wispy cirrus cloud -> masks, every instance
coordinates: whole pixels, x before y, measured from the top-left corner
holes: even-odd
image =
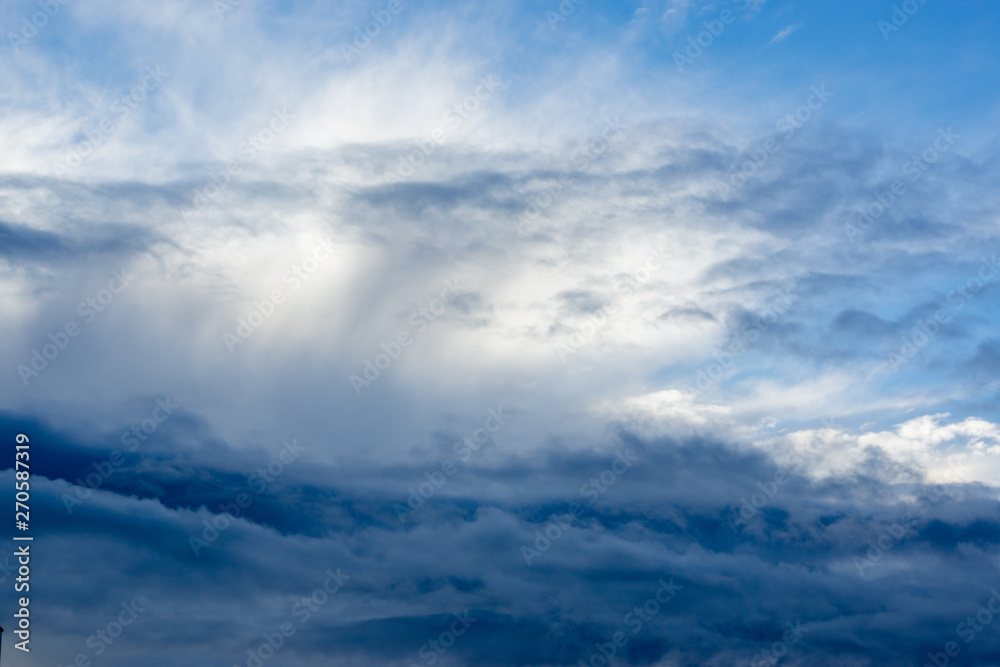
[[[803,26],[803,24],[800,23],[791,25],[783,29],[773,36],[769,43],[774,44],[784,40],[793,33]]]

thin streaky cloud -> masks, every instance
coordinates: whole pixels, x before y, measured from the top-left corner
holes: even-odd
[[[785,39],[790,35],[797,30],[802,27],[803,23],[799,23],[787,27],[779,32],[771,39],[769,43],[772,44],[783,41]]]

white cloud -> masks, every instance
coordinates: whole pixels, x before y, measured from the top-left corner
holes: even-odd
[[[870,474],[878,476],[879,471],[868,466],[872,456],[880,456],[899,465],[898,469],[886,475],[886,482],[917,481],[910,473],[914,471],[925,476],[926,482],[936,484],[979,482],[994,487],[1000,487],[1000,425],[972,417],[956,422],[944,422],[950,416],[946,413],[918,417],[897,425],[894,430],[865,432],[857,434],[836,428],[811,429],[798,431],[760,442],[758,446],[774,456],[779,462],[806,461],[802,472],[815,478],[839,477]]]
[[[780,31],[771,39],[769,43],[773,44],[782,41],[794,32],[799,29],[803,24],[799,23],[787,27]]]

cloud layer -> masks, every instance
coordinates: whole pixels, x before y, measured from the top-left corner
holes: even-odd
[[[0,136],[7,157],[0,167],[0,346],[9,371],[0,385],[2,437],[31,436],[35,658],[67,666],[80,656],[104,665],[603,665],[923,665],[939,654],[967,665],[994,665],[998,546],[997,295],[996,97],[985,85],[997,47],[978,25],[996,9],[923,5],[885,38],[895,8],[850,1],[833,16],[793,1],[476,7],[453,3],[279,4],[215,2],[59,4],[27,33],[40,4],[12,3],[0,17],[10,28]],[[30,664],[8,644],[5,660]],[[13,468],[0,474],[13,496]]]

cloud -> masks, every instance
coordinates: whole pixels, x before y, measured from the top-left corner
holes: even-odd
[[[983,606],[997,578],[1000,429],[996,422],[996,282],[982,274],[997,246],[996,141],[980,113],[992,100],[959,95],[956,79],[974,74],[968,39],[953,39],[931,69],[899,40],[892,58],[921,65],[921,87],[877,57],[869,70],[842,69],[861,39],[827,20],[841,50],[832,55],[804,42],[755,51],[776,27],[759,19],[731,23],[692,70],[676,77],[665,37],[694,38],[721,9],[677,1],[644,7],[422,4],[288,7],[230,2],[222,17],[204,4],[173,0],[156,5],[67,5],[5,67],[0,134],[9,150],[0,175],[0,349],[9,366],[0,388],[0,438],[30,433],[37,544],[38,659],[69,665],[80,652],[111,665],[242,664],[284,623],[296,624],[270,662],[285,665],[496,665],[574,665],[613,645],[622,664],[701,665],[749,663],[772,649],[793,624],[805,632],[781,659],[785,665],[912,665],[956,639],[956,625]],[[170,73],[104,137],[94,130],[150,66]],[[85,642],[134,600],[148,607],[100,659]],[[1000,648],[993,632],[961,647],[967,664],[987,664]],[[350,577],[302,620],[300,603],[339,570]],[[962,135],[952,148],[923,157],[950,122]],[[57,177],[51,166],[75,149],[88,154],[78,167]],[[836,93],[820,112],[807,105],[824,78]],[[39,10],[29,2],[3,8],[9,26]],[[849,232],[876,203],[884,209],[860,236]],[[181,406],[150,432],[158,400]],[[462,635],[444,635],[464,613],[476,619]],[[663,580],[681,587],[668,604],[656,600]],[[115,272],[136,276],[121,292],[108,289]],[[285,441],[305,449],[277,469]],[[506,416],[502,429],[486,433],[489,411]],[[885,204],[896,180],[905,180],[906,193]],[[12,468],[0,480],[12,493]]]
[[[216,505],[246,486],[237,476],[209,474],[214,490],[169,485],[155,498],[98,490],[70,518],[59,497],[72,489],[66,482],[37,477],[34,503],[45,521],[39,524],[44,542],[93,559],[89,575],[53,569],[38,599],[59,621],[42,651],[47,659],[67,661],[85,648],[71,617],[86,612],[99,626],[121,601],[140,595],[149,600],[148,610],[114,650],[119,663],[155,649],[151,664],[167,664],[178,632],[188,638],[180,654],[208,651],[222,660],[237,661],[282,622],[300,623],[296,602],[322,585],[328,569],[348,575],[345,585],[313,612],[284,650],[288,662],[308,664],[309,656],[331,652],[365,663],[405,664],[467,609],[475,622],[450,656],[476,664],[571,664],[622,629],[634,640],[623,659],[631,663],[674,657],[687,665],[721,656],[747,661],[785,632],[784,620],[806,627],[807,639],[788,656],[791,664],[833,664],[827,656],[838,645],[840,660],[897,659],[947,641],[958,618],[985,600],[1000,532],[995,516],[996,497],[983,486],[956,480],[946,481],[947,495],[929,505],[876,563],[859,572],[854,557],[864,558],[886,524],[915,511],[932,486],[873,477],[872,456],[852,462],[831,480],[764,454],[698,438],[682,441],[629,434],[627,416],[606,450],[582,456],[554,449],[544,458],[491,466],[474,465],[467,483],[431,500],[407,527],[398,526],[390,506],[405,492],[378,470],[288,468],[280,485],[258,501],[281,506],[269,518],[233,519],[198,557],[187,542],[223,517]],[[878,446],[891,455],[912,451],[902,441],[942,445],[957,437],[996,439],[997,426],[977,420],[943,424],[941,418],[903,423],[895,433],[859,436],[858,447]],[[637,462],[591,505],[577,488],[616,460],[611,448],[627,448]],[[743,501],[771,482],[782,468],[788,475],[761,511],[736,533],[726,525]],[[648,616],[633,610],[654,596],[663,579],[681,586],[676,598]],[[162,442],[158,464],[137,474],[153,483],[182,459]],[[573,501],[585,506],[579,517],[555,534],[545,527]],[[816,451],[834,453],[838,437],[829,432],[801,433],[783,439],[825,438]],[[926,629],[918,646],[900,638],[895,629],[916,624]],[[997,645],[987,634],[970,648],[970,656],[987,656]],[[52,568],[59,549],[41,553],[37,568]],[[522,556],[522,545],[543,546],[530,566]],[[251,625],[240,620],[247,605],[258,609]],[[487,501],[477,499],[491,487],[505,490]],[[313,473],[328,481],[316,486],[302,486]],[[174,580],[175,572],[187,572],[183,589]],[[201,453],[187,464],[205,470]],[[159,574],[131,575],[136,568]],[[503,640],[518,632],[519,643]]]
[[[783,41],[785,39],[790,35],[797,30],[802,27],[803,23],[798,23],[787,27],[778,32],[770,41],[771,44]]]

